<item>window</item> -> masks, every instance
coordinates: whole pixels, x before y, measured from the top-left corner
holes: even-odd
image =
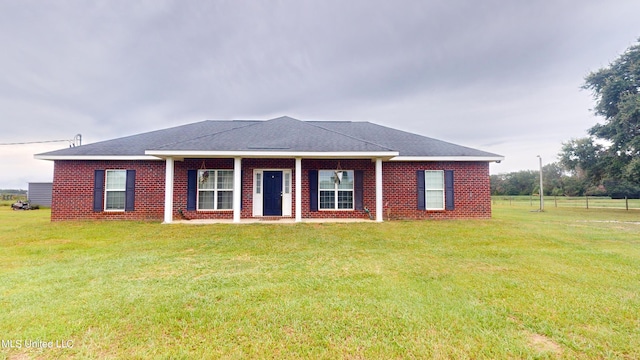
[[[127,170],[106,170],[105,202],[105,211],[125,211],[126,187]]]
[[[198,184],[198,210],[227,210],[233,208],[233,170],[198,170],[197,178]]]
[[[445,191],[444,186],[444,171],[438,170],[425,170],[425,202],[427,210],[444,210],[444,195]]]
[[[338,181],[338,176],[334,170],[321,170],[318,172],[319,186],[319,208],[325,210],[332,210],[353,209],[354,185],[354,171],[341,171],[342,175],[342,179]]]
[[[256,174],[256,194],[260,194],[261,192],[262,175],[263,174],[259,172],[257,173]]]
[[[290,179],[291,175],[290,172],[284,172],[284,192],[285,194],[289,194],[290,192]]]

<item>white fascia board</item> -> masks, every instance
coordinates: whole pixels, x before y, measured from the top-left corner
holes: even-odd
[[[140,155],[131,156],[119,155],[82,155],[78,156],[66,155],[34,155],[34,158],[40,160],[50,160],[54,161],[59,160],[154,160],[158,161],[163,159],[154,156]]]
[[[397,156],[390,159],[390,161],[441,161],[464,162],[499,162],[504,160],[506,158],[503,156]]]
[[[158,157],[177,157],[182,158],[205,157],[221,157],[225,158],[232,157],[255,158],[294,158],[296,157],[307,158],[392,158],[400,153],[391,151],[367,152],[304,152],[274,151],[169,151],[147,150],[145,154]]]

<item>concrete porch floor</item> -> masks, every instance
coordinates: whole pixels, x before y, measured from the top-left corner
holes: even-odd
[[[171,224],[189,224],[193,225],[214,224],[252,224],[256,223],[271,224],[296,224],[295,219],[291,218],[274,219],[272,218],[267,219],[253,218],[248,219],[241,219],[240,223],[235,223],[230,219],[204,219],[182,220],[174,220]],[[368,222],[375,223],[375,220],[363,219],[346,219],[314,218],[312,219],[302,219],[301,223],[347,223]]]

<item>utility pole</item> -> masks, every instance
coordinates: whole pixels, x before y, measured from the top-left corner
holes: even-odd
[[[540,197],[540,207],[539,211],[541,212],[544,211],[544,204],[543,185],[543,178],[542,163],[542,159],[540,155],[536,155],[539,159],[539,167],[540,187],[539,193]]]

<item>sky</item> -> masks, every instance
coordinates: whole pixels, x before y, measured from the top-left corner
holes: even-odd
[[[503,155],[505,160],[490,167],[492,174],[539,168],[539,154],[545,164],[556,161],[563,141],[586,136],[586,129],[604,120],[593,115],[594,100],[591,92],[581,89],[586,75],[610,64],[640,37],[639,0],[550,0],[546,1],[376,0],[170,1],[161,0],[57,1],[0,0],[0,144],[6,144],[69,139],[80,133],[84,144],[205,120],[268,119],[286,115],[303,120],[346,120],[371,122]],[[34,159],[32,155],[70,146],[68,141],[39,144],[0,145],[0,189],[26,189],[28,182],[53,181],[53,163]]]

